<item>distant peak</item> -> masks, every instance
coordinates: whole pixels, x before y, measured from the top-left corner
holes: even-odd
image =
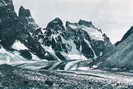
[[[62,20],[58,17],[57,17],[53,20]]]
[[[55,19],[50,22],[49,21],[48,27],[52,27],[56,25],[58,25],[62,26],[63,24],[62,20],[58,17],[55,18]]]
[[[20,6],[20,9],[24,9],[24,7],[22,6]]]
[[[78,22],[79,23],[72,23],[68,21],[66,21],[66,27],[68,27],[70,25],[76,26],[80,26],[83,25],[87,27],[91,27],[95,28],[95,27],[92,23],[91,21],[88,21],[80,19]]]
[[[91,21],[88,21],[80,19],[78,23],[78,24],[88,26],[89,27],[93,25]]]
[[[52,22],[56,24],[61,24],[62,25],[63,24],[62,20],[58,17],[55,18],[55,19],[50,22]]]

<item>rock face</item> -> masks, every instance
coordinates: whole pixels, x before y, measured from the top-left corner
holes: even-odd
[[[106,48],[106,40],[105,42],[104,37],[101,31],[97,28],[90,22],[89,22],[82,20],[81,20],[77,23],[72,23],[67,21],[64,27],[63,23],[60,18],[56,18],[48,24],[45,30],[45,34],[44,32],[45,37],[43,43],[44,46],[49,48],[53,48],[51,49],[54,50],[55,54],[62,58],[63,61],[65,59],[61,57],[63,56],[67,56],[68,59],[73,59],[74,56],[75,60],[77,58],[82,60],[86,60],[90,58],[95,59],[100,56],[102,56],[103,53]]]
[[[25,9],[22,5],[19,10],[19,20],[28,28],[25,28],[29,31],[27,32],[32,32],[37,29],[39,28],[39,27],[34,20],[31,14],[29,9]]]
[[[123,37],[122,40],[116,43],[116,47],[114,53],[113,51],[112,55],[107,58],[106,61],[105,61],[101,64],[105,69],[105,67],[110,68],[119,68],[120,70],[127,71],[132,70],[133,66],[133,59],[132,61],[133,55],[132,56],[133,52],[132,49],[133,51],[133,41],[132,43],[133,39],[132,40],[133,36],[133,27],[131,27]]]
[[[14,54],[19,53],[19,55],[23,58],[21,59],[32,60],[39,60],[58,61],[67,62],[73,60],[86,60],[95,61],[106,53],[107,49],[111,47],[112,45],[110,42],[109,38],[99,29],[92,24],[93,23],[88,21],[82,20],[78,20],[80,21],[76,23],[72,23],[68,21],[64,24],[60,18],[56,18],[48,23],[47,27],[46,28],[42,28],[37,25],[31,14],[29,9],[25,9],[22,5],[19,10],[19,15],[17,16],[15,10],[14,12],[14,7],[12,1],[10,0],[0,0],[0,41],[1,47],[7,51]]]
[[[1,45],[6,49],[12,51],[20,51],[22,50],[17,50],[12,48],[12,44],[13,46],[18,39],[23,45],[29,49],[26,50],[32,53],[31,55],[33,54],[39,57],[40,59],[44,59],[46,51],[45,53],[45,51],[42,47],[40,43],[32,37],[32,36],[31,32],[36,31],[38,26],[37,25],[34,21],[33,18],[31,18],[29,10],[25,10],[22,6],[20,9],[19,15],[21,16],[17,16],[14,10],[13,4],[11,0],[0,0],[0,6],[1,4],[0,11],[1,9],[0,14],[0,28],[1,30],[0,35]]]
[[[10,48],[10,47],[13,43],[17,37],[17,35],[20,29],[16,29],[16,27],[17,27],[19,23],[18,24],[18,19],[16,18],[18,18],[15,12],[14,13],[14,8],[12,2],[12,0],[0,0],[0,36],[1,44],[6,48]]]

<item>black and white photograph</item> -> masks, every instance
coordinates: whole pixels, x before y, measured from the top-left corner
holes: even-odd
[[[0,0],[0,89],[133,89],[133,0]]]

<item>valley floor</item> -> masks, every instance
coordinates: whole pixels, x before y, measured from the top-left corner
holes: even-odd
[[[116,72],[115,73],[98,70],[80,71],[54,71],[40,70],[32,71],[34,70],[23,69],[6,65],[1,65],[0,68],[0,89],[133,89],[133,75],[132,73]]]

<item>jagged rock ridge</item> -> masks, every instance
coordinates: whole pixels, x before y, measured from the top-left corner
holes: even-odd
[[[100,57],[104,55],[109,47],[112,46],[109,39],[108,38],[101,30],[93,25],[92,22],[87,21],[83,20],[78,20],[80,21],[76,23],[72,23],[68,21],[64,24],[60,18],[56,18],[50,22],[48,24],[46,28],[42,28],[37,25],[30,12],[29,9],[25,9],[22,5],[19,10],[19,15],[17,16],[14,10],[14,8],[11,0],[7,1],[3,0],[0,0],[0,6],[1,4],[0,11],[1,9],[0,18],[0,26],[1,30],[0,34],[1,46],[11,53],[19,53],[22,58],[30,60],[40,60],[57,61],[61,61],[65,63],[68,61],[73,60],[88,60],[91,62],[95,61]],[[20,45],[22,47],[21,49],[16,45]],[[7,3],[8,4],[3,4],[3,3]],[[107,45],[109,44],[110,46]]]

